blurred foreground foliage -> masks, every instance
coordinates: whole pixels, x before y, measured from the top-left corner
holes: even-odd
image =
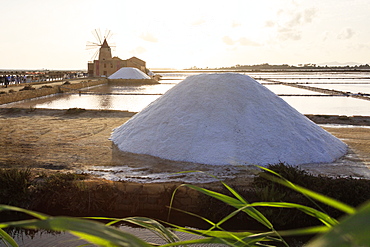
[[[0,223],[0,240],[12,246],[19,246],[2,228],[19,227],[29,229],[40,229],[66,231],[91,243],[102,246],[157,246],[161,244],[151,243],[120,230],[112,225],[121,222],[127,222],[151,230],[166,243],[160,246],[177,246],[212,243],[223,244],[227,246],[289,246],[284,237],[303,235],[316,235],[306,246],[310,247],[315,246],[369,246],[370,240],[370,223],[370,201],[356,208],[325,195],[318,193],[292,182],[277,172],[268,168],[260,167],[263,171],[259,176],[267,179],[267,184],[258,177],[254,183],[264,188],[272,183],[276,186],[269,192],[260,192],[264,197],[271,192],[278,201],[262,201],[250,202],[241,194],[226,184],[221,182],[227,193],[222,193],[188,184],[180,185],[190,188],[227,205],[234,209],[221,219],[217,221],[210,220],[202,215],[195,215],[210,225],[209,229],[203,230],[179,226],[168,223],[171,227],[171,231],[158,221],[142,217],[132,217],[120,219],[100,217],[78,218],[59,216],[54,217],[17,207],[5,205],[0,205],[0,211],[6,211],[21,212],[33,217],[32,219]],[[261,209],[265,208],[272,209],[284,209],[299,211],[317,221],[315,225],[303,228],[297,227],[286,230],[278,230],[269,218],[275,215],[278,219],[281,214],[271,213],[267,216]],[[224,223],[233,219],[239,214],[244,214],[263,227],[262,231],[232,231],[224,229]],[[301,195],[309,201],[314,206],[308,206],[298,203],[283,201],[291,193],[283,189],[283,187]],[[292,171],[290,167],[285,167],[281,164],[270,168],[283,169],[296,179],[299,175],[308,180],[307,173],[300,171]],[[341,212],[344,216],[339,219],[332,217],[323,210],[324,205]],[[181,241],[175,232],[184,232],[199,237],[195,239]],[[176,194],[178,188],[174,191],[171,203]],[[104,224],[97,221],[99,220],[109,221]],[[189,212],[183,212],[191,215],[195,216]]]

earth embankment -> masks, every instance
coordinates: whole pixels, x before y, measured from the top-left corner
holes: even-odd
[[[89,111],[81,109],[58,110],[38,109],[11,109],[0,109],[0,162],[0,167],[32,167],[36,170],[40,170],[48,172],[63,171],[71,171],[96,165],[117,165],[119,162],[137,167],[144,166],[151,168],[147,171],[164,170],[171,172],[179,172],[181,167],[186,171],[186,164],[179,163],[143,155],[125,155],[120,161],[116,160],[115,150],[109,138],[113,129],[128,121],[136,113],[119,111]],[[353,176],[362,176],[355,170],[358,163],[362,168],[370,166],[370,127],[370,117],[348,117],[344,118],[339,116],[309,116],[314,122],[333,124],[322,126],[328,131],[342,140],[349,145],[349,154],[345,157],[342,165],[335,165],[331,166],[323,164],[315,165],[314,172],[332,175],[346,174]],[[354,166],[346,165],[347,161],[354,162]],[[200,167],[193,165],[190,169],[196,169]],[[244,176],[238,176],[242,182]],[[347,125],[334,125],[343,123]]]

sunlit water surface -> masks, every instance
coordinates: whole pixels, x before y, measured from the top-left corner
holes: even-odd
[[[293,107],[303,114],[347,115],[348,116],[357,115],[370,116],[370,101],[366,100],[340,96],[330,96],[323,93],[313,91],[279,84],[279,82],[299,83],[308,86],[337,90],[354,93],[370,93],[370,75],[366,73],[357,73],[353,74],[341,73],[250,73],[251,76],[270,90],[281,97]],[[163,74],[163,79],[160,84],[152,85],[126,86],[118,84],[107,84],[89,88],[82,90],[82,93],[60,94],[19,102],[3,105],[0,107],[18,107],[35,108],[62,109],[77,108],[107,110],[123,110],[127,111],[138,112],[148,105],[185,78],[196,73],[174,73],[170,74]]]

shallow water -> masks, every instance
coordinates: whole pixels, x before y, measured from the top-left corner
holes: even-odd
[[[350,116],[357,115],[370,116],[370,100],[365,100],[342,96],[333,96],[309,90],[291,87],[287,85],[282,85],[278,82],[301,83],[308,86],[339,90],[346,92],[359,93],[357,92],[370,93],[370,73],[252,73],[247,73],[265,86],[277,95],[281,95],[284,100],[303,114],[345,115]],[[152,85],[127,86],[116,84],[107,84],[89,88],[82,90],[82,94],[61,94],[2,105],[0,107],[14,107],[35,108],[62,109],[77,108],[107,110],[122,110],[136,112],[140,111],[185,78],[196,73],[171,73],[163,74],[160,84]]]
[[[326,97],[320,97],[314,96],[310,97],[291,96],[287,97],[282,97],[286,102],[295,108],[295,109],[304,114],[332,115],[337,115],[356,116],[354,115],[363,116],[370,116],[370,101],[355,98],[347,97],[336,96]]]
[[[40,247],[42,246],[49,247],[82,246],[86,245],[89,246],[95,246],[97,245],[92,245],[85,241],[67,232],[54,232],[42,230],[37,231],[32,234],[28,234],[23,230],[19,230],[14,238],[18,245],[22,247]],[[141,239],[151,243],[161,244],[162,245],[167,243],[154,232],[150,230],[142,228],[137,227],[133,227],[125,225],[117,226],[122,231],[135,236]],[[182,240],[198,239],[202,237],[186,233],[176,232],[175,234]],[[198,247],[207,246],[218,246],[210,244],[212,245],[199,244]],[[0,247],[7,247],[7,246],[0,241]]]
[[[292,87],[285,85],[272,84],[263,85],[275,94],[282,95],[290,94],[293,95],[326,95],[323,93],[317,92],[309,90],[298,88]]]
[[[370,94],[370,83],[368,84],[312,84],[308,85],[310,86],[327,89],[336,90],[346,92],[350,92],[355,94],[358,93],[366,94]]]

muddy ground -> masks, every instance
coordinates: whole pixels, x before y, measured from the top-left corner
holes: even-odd
[[[148,173],[164,171],[171,172],[178,172],[186,165],[189,170],[202,168],[206,170],[213,167],[183,162],[173,162],[145,155],[123,154],[116,150],[109,138],[113,129],[121,125],[132,117],[134,113],[118,111],[88,111],[79,109],[61,110],[35,109],[0,109],[0,167],[33,167],[34,171],[47,173],[71,171],[88,168],[90,166],[128,165],[134,167],[146,167]],[[315,173],[319,173],[331,175],[347,175],[370,178],[369,172],[370,164],[370,128],[365,126],[370,126],[370,117],[348,118],[344,117],[310,116],[316,123],[345,124],[347,126],[324,126],[325,129],[342,140],[349,145],[350,150],[348,155],[342,159],[330,165],[309,165],[301,167]],[[242,172],[232,179],[236,183],[243,183],[251,178],[250,172]]]

